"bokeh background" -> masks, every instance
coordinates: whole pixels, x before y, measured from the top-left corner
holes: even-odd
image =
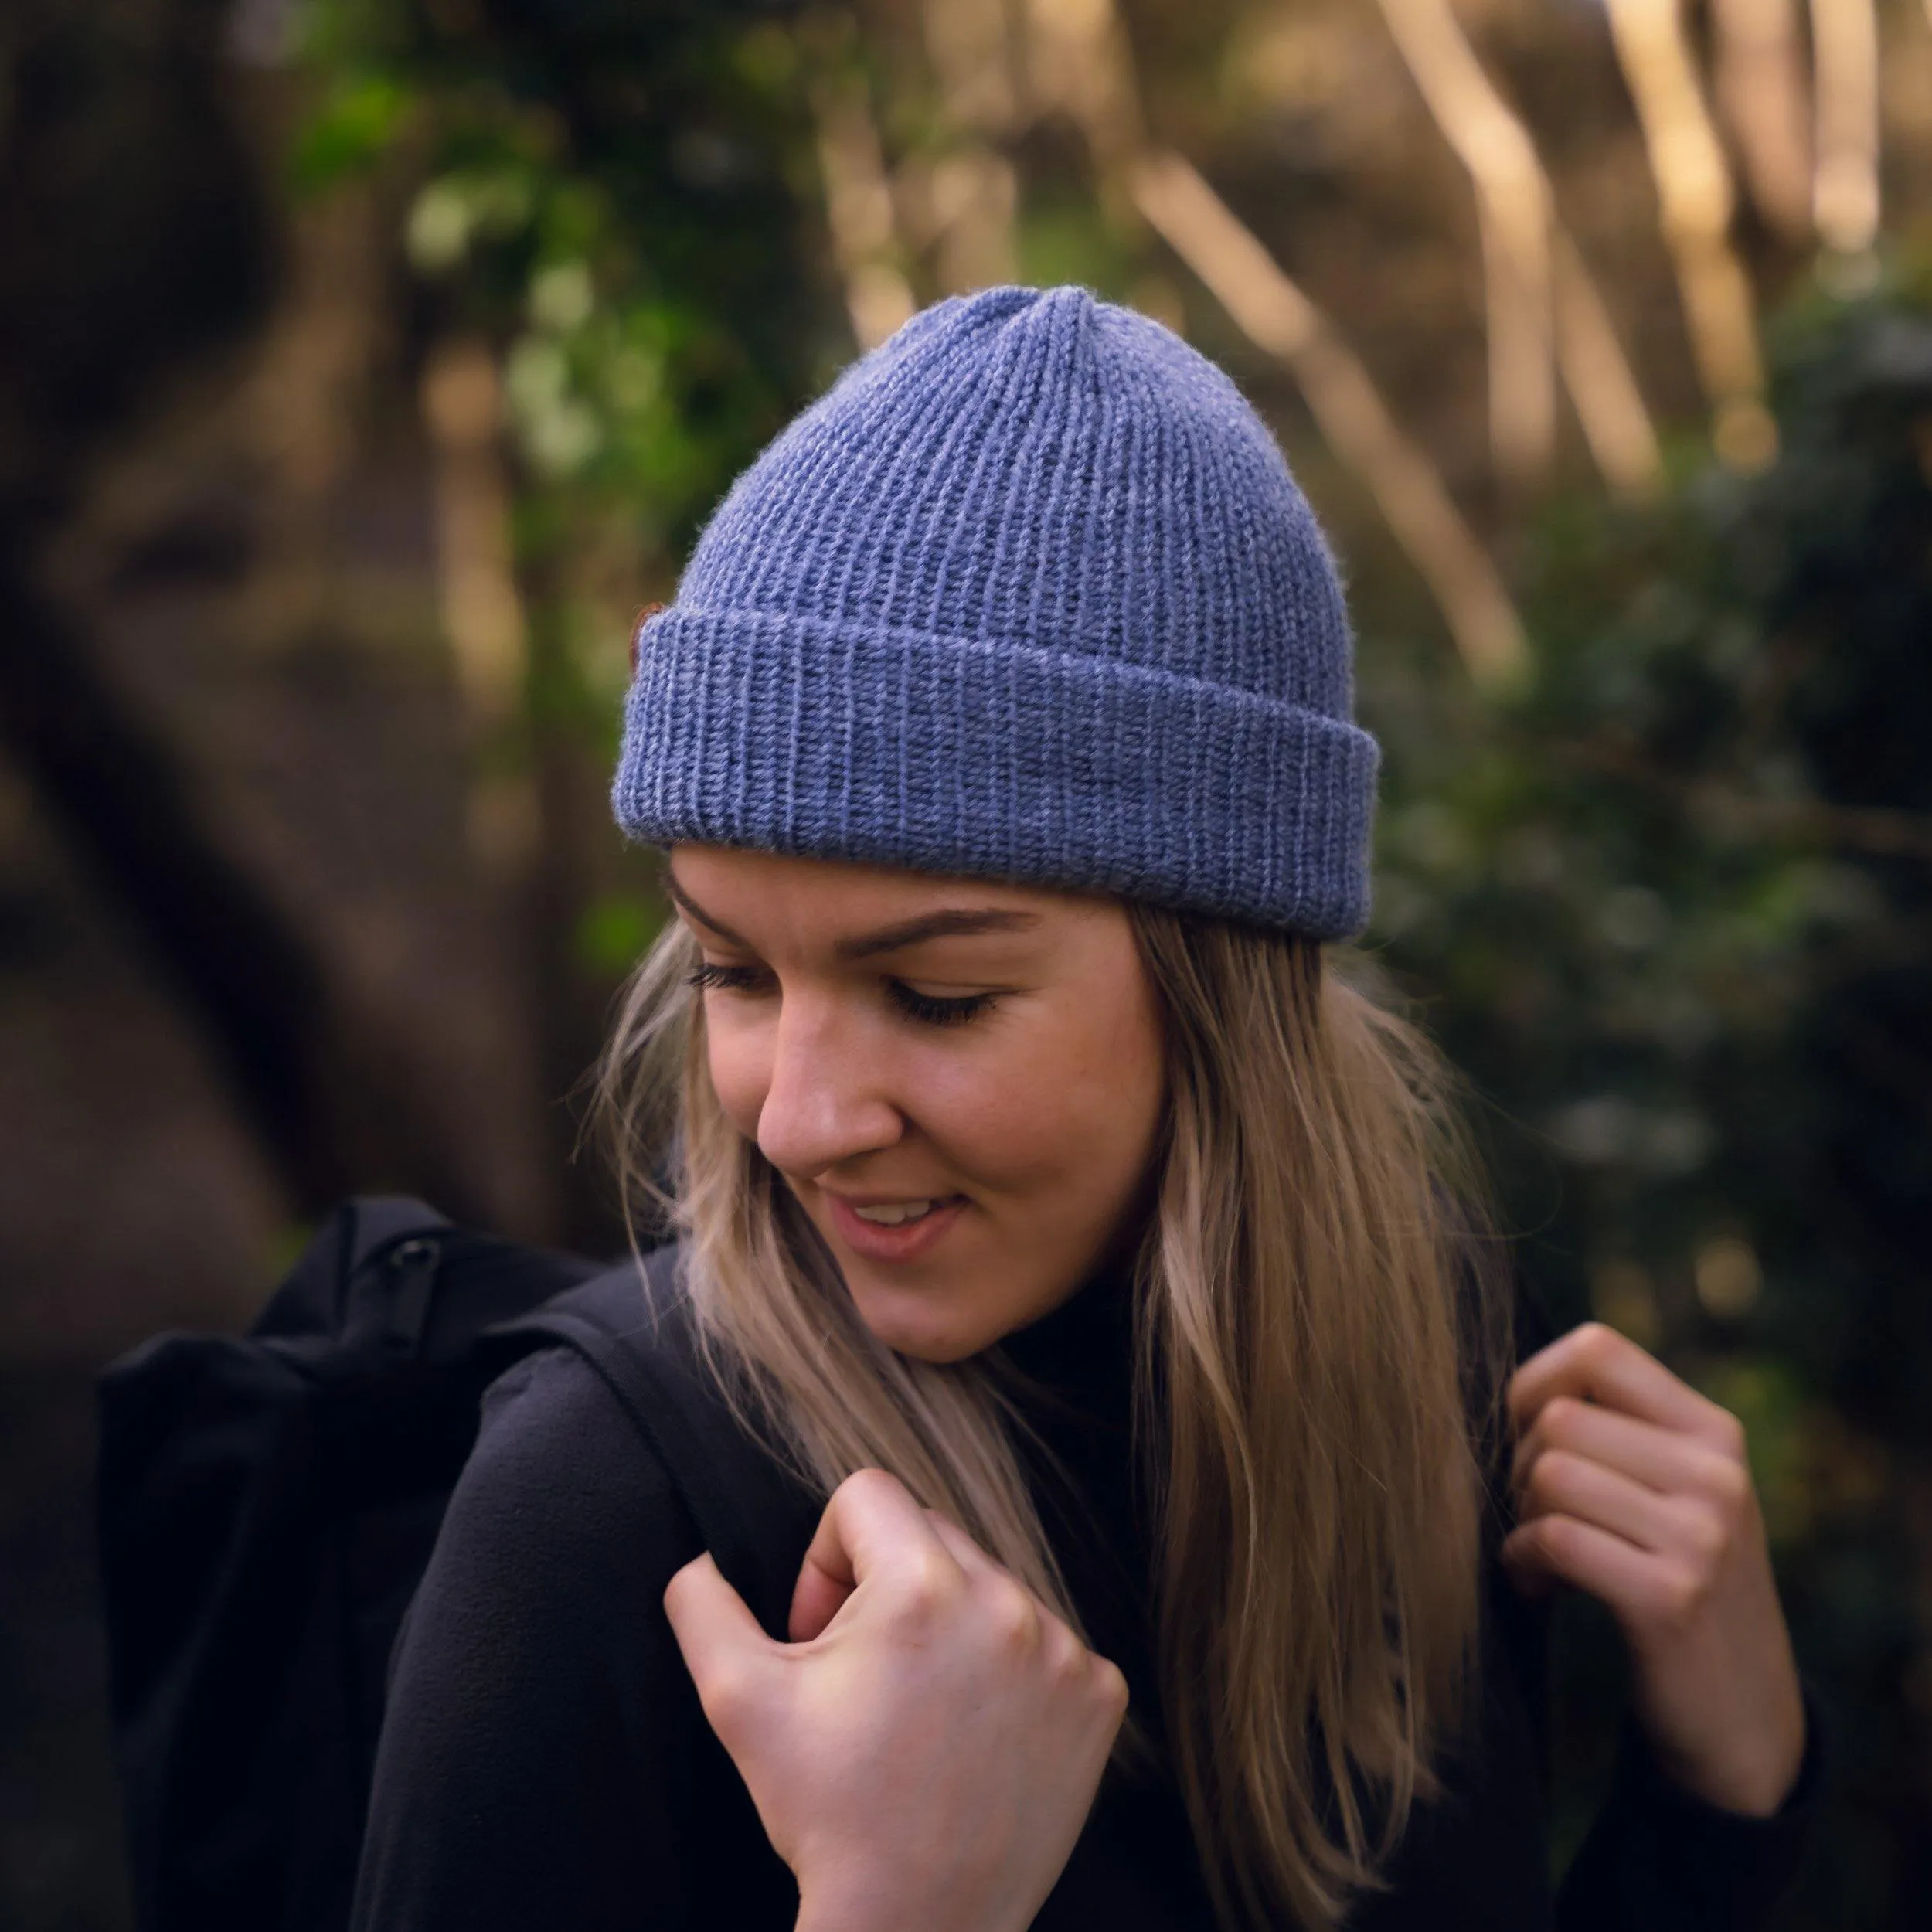
[[[1359,709],[1386,747],[1373,955],[1464,1066],[1525,1268],[1563,1321],[1594,1311],[1745,1417],[1799,1651],[1835,1713],[1838,1784],[1788,1926],[1869,1932],[1922,1924],[1932,1877],[1932,16],[1926,0],[881,0],[810,8],[723,0],[9,0],[0,13],[0,1923],[22,1932],[117,1932],[126,1926],[89,1514],[93,1374],[158,1328],[242,1325],[323,1208],[351,1189],[402,1189],[512,1234],[608,1250],[610,1195],[575,1144],[580,1088],[620,976],[661,918],[650,866],[611,830],[604,799],[634,609],[669,595],[694,532],[737,469],[861,347],[940,294],[1002,281],[1078,281],[1168,321],[1231,370],[1273,425],[1345,560],[1359,634]],[[1556,1857],[1566,1856],[1599,1791],[1623,1685],[1614,1633],[1579,1601],[1563,1609]]]

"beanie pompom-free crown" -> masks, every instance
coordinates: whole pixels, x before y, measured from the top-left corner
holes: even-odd
[[[1077,287],[998,287],[935,303],[849,368],[740,475],[706,523],[670,604],[640,625],[612,805],[631,837],[660,845],[689,841],[1111,893],[1330,938],[1352,937],[1366,923],[1377,746],[1352,719],[1351,636],[1342,593],[1325,537],[1267,428],[1225,373],[1161,324]]]

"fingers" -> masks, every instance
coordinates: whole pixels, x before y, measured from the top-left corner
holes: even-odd
[[[1105,1750],[1124,1718],[1128,1696],[1124,1678],[1113,1664],[1090,1651],[1077,1633],[1020,1580],[994,1560],[961,1527],[938,1511],[920,1508],[897,1478],[870,1469],[849,1477],[830,1498],[801,1569],[791,1608],[789,1630],[794,1643],[811,1642],[828,1629],[847,1602],[867,1587],[883,1593],[879,1605],[903,1628],[931,1628],[934,1619],[954,1617],[971,1602],[966,1624],[951,1624],[955,1638],[991,1646],[986,1655],[1032,1658],[1046,1670],[1048,1682],[1083,1684]]]
[[[1567,1395],[1550,1398],[1515,1448],[1512,1483],[1520,1493],[1528,1485],[1540,1459],[1553,1449],[1590,1458],[1660,1493],[1708,1493],[1725,1500],[1735,1491],[1744,1471],[1737,1459],[1721,1454],[1702,1440]]]
[[[1699,1440],[1566,1397],[1549,1403],[1518,1453],[1519,1526],[1504,1541],[1501,1555],[1520,1587],[1560,1579],[1600,1596],[1620,1616],[1632,1638],[1677,1631],[1763,1542],[1761,1522],[1747,1467]]]
[[[1629,1613],[1639,1609],[1647,1598],[1655,1560],[1624,1538],[1570,1515],[1554,1514],[1539,1517],[1512,1532],[1500,1546],[1499,1560],[1519,1583],[1536,1587],[1552,1577],[1570,1583],[1602,1599],[1614,1612]]]
[[[978,1592],[985,1611],[1006,1648],[1021,1652],[1041,1648],[1056,1667],[1070,1667],[1086,1649],[1070,1628],[1020,1580],[996,1562],[961,1527],[939,1512],[927,1512],[935,1534],[951,1553],[970,1585]]]
[[[1672,1499],[1600,1462],[1561,1450],[1552,1450],[1539,1458],[1526,1489],[1521,1520],[1526,1522],[1548,1514],[1564,1513],[1617,1536],[1638,1548],[1655,1553],[1675,1549],[1684,1534],[1681,1506]]]
[[[709,1719],[723,1737],[730,1725],[730,1715],[743,1687],[774,1646],[738,1594],[723,1577],[708,1553],[677,1571],[667,1587],[663,1600],[666,1614]]]
[[[835,1582],[854,1587],[875,1567],[913,1557],[928,1560],[937,1543],[927,1515],[899,1479],[881,1469],[864,1469],[845,1479],[829,1499],[804,1560]]]
[[[1687,1434],[1724,1451],[1737,1447],[1741,1434],[1735,1417],[1679,1379],[1637,1345],[1603,1323],[1586,1322],[1529,1358],[1516,1372],[1509,1386],[1509,1406],[1518,1429],[1526,1429],[1547,1403],[1560,1396],[1590,1400],[1663,1427]]]
[[[838,1581],[807,1561],[801,1566],[787,1616],[787,1635],[794,1644],[813,1641],[828,1627],[852,1592],[852,1586]]]
[[[1128,1694],[1125,1678],[1115,1665],[1089,1649],[1078,1633],[1021,1580],[998,1563],[958,1526],[938,1512],[927,1512],[935,1533],[953,1554],[967,1578],[981,1593],[982,1604],[1003,1645],[1013,1650],[1037,1651],[1050,1675],[1063,1681],[1080,1680],[1087,1685],[1102,1750],[1110,1748],[1127,1709]]]
[[[960,1565],[947,1543],[936,1533],[930,1519],[899,1479],[881,1470],[868,1468],[845,1478],[829,1498],[801,1568],[788,1620],[788,1631],[794,1641],[811,1641],[821,1634],[866,1577],[883,1569],[902,1575],[923,1570],[928,1587],[957,1580]]]
[[[1680,1582],[1709,1577],[1729,1550],[1746,1546],[1757,1533],[1755,1496],[1736,1419],[1679,1381],[1639,1349],[1598,1325],[1586,1325],[1526,1363],[1512,1389],[1512,1403],[1530,1418],[1515,1451],[1512,1477],[1522,1528],[1505,1543],[1520,1581],[1532,1573],[1562,1578],[1601,1595],[1607,1580],[1623,1589],[1614,1607],[1642,1618],[1660,1587],[1667,1598]],[[1611,1537],[1665,1573],[1661,1587],[1652,1573],[1643,1588],[1599,1539]],[[1650,1418],[1629,1412],[1638,1403],[1649,1406]],[[1605,1393],[1629,1406],[1607,1406]]]
[[[1708,1611],[1719,1594],[1723,1552],[1714,1539],[1707,1540],[1688,1519],[1683,1546],[1659,1552],[1641,1549],[1619,1536],[1572,1515],[1552,1513],[1525,1523],[1505,1539],[1498,1555],[1505,1569],[1522,1584],[1545,1576],[1558,1578],[1599,1597],[1617,1615],[1633,1642],[1675,1640]]]

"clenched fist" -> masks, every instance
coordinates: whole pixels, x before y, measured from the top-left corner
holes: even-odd
[[[1595,1595],[1614,1612],[1631,1653],[1637,1713],[1661,1761],[1683,1787],[1723,1808],[1760,1817],[1776,1811],[1798,1776],[1806,1737],[1802,1693],[1738,1419],[1676,1377],[1634,1343],[1600,1323],[1586,1323],[1534,1355],[1512,1378],[1509,1404],[1519,1434],[1512,1475],[1520,1522],[1504,1542],[1500,1556],[1519,1586],[1533,1592],[1561,1580]]]
[[[1127,1706],[1126,1684],[1115,1666],[1088,1651],[1069,1627],[947,1519],[922,1509],[895,1477],[869,1469],[849,1477],[832,1496],[802,1568],[792,1604],[789,1645],[770,1641],[707,1555],[679,1571],[665,1592],[665,1605],[709,1720],[743,1777],[773,1845],[791,1868],[801,1889],[800,1932],[1024,1932],[1058,1877],[1083,1825]]]

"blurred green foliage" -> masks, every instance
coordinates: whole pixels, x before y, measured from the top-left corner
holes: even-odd
[[[804,212],[799,167],[811,140],[791,36],[751,8],[396,7],[368,0],[316,0],[304,13],[303,60],[318,80],[318,100],[294,148],[296,180],[310,190],[383,165],[406,189],[397,250],[415,276],[419,326],[426,336],[474,334],[492,345],[502,370],[506,446],[515,464],[516,561],[531,606],[530,702],[533,722],[614,735],[630,612],[648,594],[669,594],[662,577],[726,485],[828,371],[819,269]]]
[[[1498,1170],[1527,1274],[1563,1324],[1594,1312],[1626,1330],[1743,1420],[1801,1655],[1837,1702],[1842,1807],[1813,1872],[1809,1924],[1889,1924],[1908,1886],[1895,1832],[1910,1811],[1926,1716],[1927,1655],[1910,1522],[1932,1442],[1932,309],[1923,287],[1902,286],[1849,307],[1818,299],[1784,318],[1776,334],[1782,457],[1754,477],[1689,459],[1663,502],[1639,512],[1577,500],[1553,507],[1529,544],[1521,578],[1537,655],[1533,682],[1505,703],[1478,702],[1424,655],[1366,651],[1366,704],[1389,756],[1376,917],[1385,960],[1413,990],[1490,1112]],[[1606,1747],[1617,1679],[1587,1639],[1564,1691],[1577,1726]]]

